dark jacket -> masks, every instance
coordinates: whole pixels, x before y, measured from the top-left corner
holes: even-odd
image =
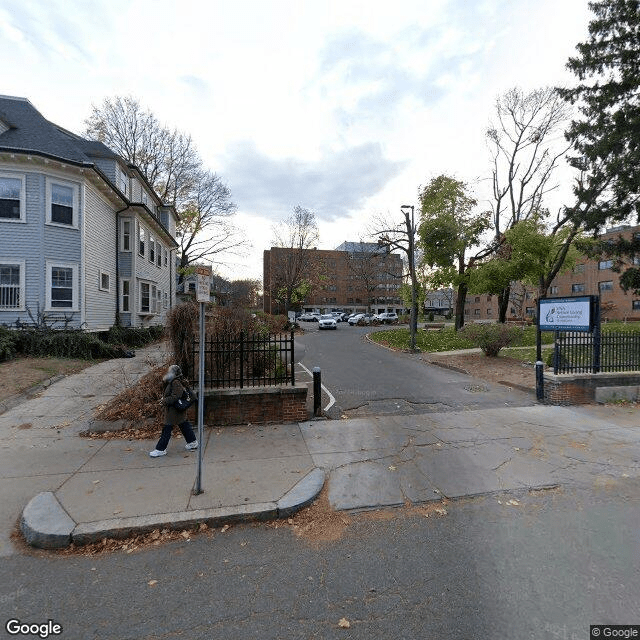
[[[185,382],[180,378],[175,378],[165,383],[163,398],[163,403],[165,406],[165,413],[164,424],[180,424],[187,419],[186,410],[180,411],[172,405],[181,398],[186,388]]]

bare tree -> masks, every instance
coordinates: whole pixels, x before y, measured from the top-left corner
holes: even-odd
[[[492,193],[491,208],[494,237],[487,249],[475,257],[481,259],[495,253],[504,241],[504,233],[522,221],[544,212],[544,197],[558,186],[552,182],[553,173],[569,148],[562,137],[563,129],[570,116],[570,109],[554,88],[545,88],[525,93],[515,87],[496,100],[497,122],[489,127],[486,134],[492,161]],[[505,321],[510,295],[508,286],[498,296],[500,322]],[[560,215],[556,227],[568,221]]]
[[[381,285],[385,285],[388,277],[394,277],[387,263],[388,249],[377,246],[372,247],[361,241],[355,251],[350,252],[348,259],[348,268],[350,280],[354,283],[354,289],[365,292],[367,304],[367,311],[371,313],[371,305],[376,299],[375,293]]]
[[[270,280],[269,284],[271,298],[284,306],[286,312],[306,298],[317,280],[317,266],[312,259],[312,252],[319,239],[319,232],[314,213],[297,204],[290,216],[278,226],[273,229],[274,236],[272,248],[270,252]]]
[[[127,162],[135,165],[144,175],[163,202],[175,206],[180,218],[177,229],[180,245],[181,279],[191,263],[236,251],[247,244],[231,221],[237,207],[231,200],[231,192],[218,175],[205,169],[191,136],[175,129],[171,130],[161,125],[152,112],[143,108],[134,97],[106,98],[100,106],[93,105],[91,115],[85,120],[86,136],[104,143]]]

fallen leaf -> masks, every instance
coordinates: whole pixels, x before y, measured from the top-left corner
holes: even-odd
[[[157,580],[153,579],[148,582],[148,586],[155,586],[158,582]]]
[[[190,537],[190,533],[187,531],[182,531],[181,534],[182,537],[186,539],[189,539]]]
[[[222,533],[226,532],[229,529],[229,525],[224,525],[221,530]]]
[[[100,482],[100,480],[95,480],[94,479],[93,484],[96,484]]]
[[[350,622],[345,618],[341,618],[338,623],[338,626],[341,628],[350,628]]]
[[[396,470],[396,466],[392,465],[391,465],[387,468],[391,471],[395,471]]]

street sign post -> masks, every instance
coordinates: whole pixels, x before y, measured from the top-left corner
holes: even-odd
[[[198,266],[196,270],[197,283],[196,284],[196,299],[200,304],[199,331],[199,359],[198,392],[197,418],[198,426],[198,460],[196,481],[193,492],[196,495],[202,493],[202,462],[203,440],[204,400],[204,353],[205,331],[205,304],[210,303],[210,286],[212,271],[210,267]]]

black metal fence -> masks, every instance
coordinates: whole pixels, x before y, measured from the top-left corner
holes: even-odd
[[[204,353],[204,388],[212,388],[251,387],[281,385],[295,385],[294,334],[292,330],[290,334],[275,334],[269,335],[241,333],[235,337],[222,335],[205,336]],[[199,367],[199,343],[197,339],[193,349],[192,360],[194,377],[198,377]]]
[[[554,373],[587,373],[629,371],[640,371],[640,333],[604,333],[600,335],[580,332],[557,332],[555,338],[554,356],[553,363]]]

